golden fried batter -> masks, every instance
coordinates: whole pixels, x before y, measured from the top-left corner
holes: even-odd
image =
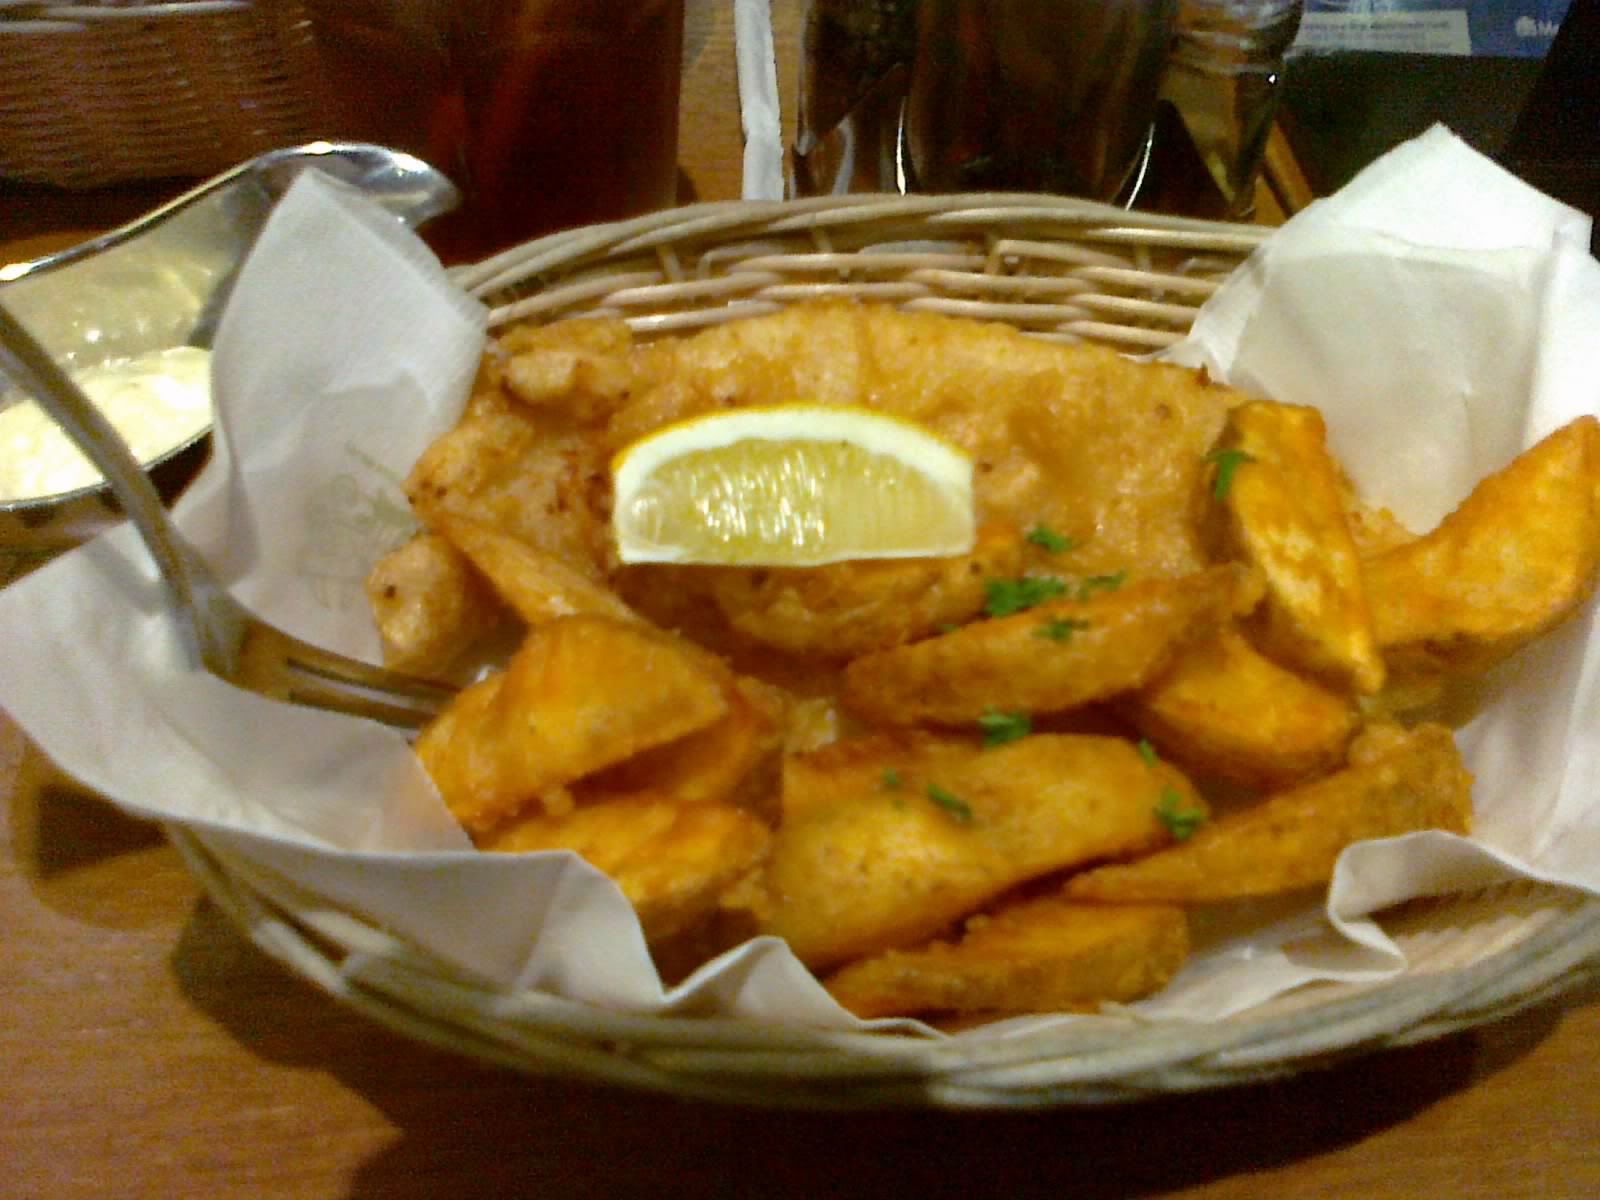
[[[809,569],[712,569],[704,578],[705,585],[731,626],[745,637],[790,653],[840,659],[899,645],[976,616],[983,608],[987,581],[1017,575],[1024,557],[1022,533],[1011,527],[994,523],[979,530],[973,551],[957,557],[850,562]]]
[[[1386,656],[1410,672],[1482,670],[1570,616],[1592,593],[1600,566],[1600,420],[1586,415],[1554,432],[1477,485],[1463,503],[1426,536],[1372,558],[1364,565],[1377,636]]]
[[[1384,665],[1376,647],[1357,550],[1346,520],[1339,469],[1326,449],[1326,426],[1320,413],[1313,408],[1255,401],[1233,409],[1219,446],[1216,487],[1228,517],[1229,540],[1243,560],[1259,568],[1267,584],[1260,631],[1264,648],[1287,663],[1342,687],[1372,695],[1383,685]]]
[[[1228,626],[1183,648],[1169,668],[1130,699],[1126,712],[1158,749],[1198,775],[1251,786],[1282,787],[1338,767],[1360,720],[1352,698],[1280,666],[1256,651],[1236,626]]]
[[[709,726],[728,711],[720,678],[705,666],[701,652],[641,624],[592,615],[559,618],[532,629],[505,669],[465,689],[420,735],[415,750],[453,815],[470,831],[484,831],[539,804],[550,807],[548,795],[591,773]]]
[[[1157,903],[1198,904],[1270,896],[1328,884],[1341,851],[1356,842],[1430,829],[1466,834],[1471,824],[1471,782],[1448,728],[1425,724],[1412,731],[1389,729],[1363,735],[1352,748],[1350,766],[1202,826],[1189,840],[1134,862],[1101,867],[1070,879],[1063,894],[1070,899],[1101,903]]]
[[[1160,578],[1095,590],[1089,597],[1047,601],[1020,613],[964,626],[938,637],[858,658],[845,669],[842,700],[851,711],[870,722],[892,725],[928,723],[968,725],[990,710],[1055,713],[1130,691],[1150,681],[1190,639],[1208,634],[1259,598],[1259,582],[1241,568],[1229,564],[1180,578]]]
[[[1136,563],[1143,574],[1172,575],[1193,572],[1207,561],[1192,516],[1208,452],[1240,392],[1208,383],[1202,374],[1173,366],[1135,363],[1107,348],[1061,345],[1029,337],[1007,326],[852,302],[830,301],[795,305],[780,313],[717,326],[660,348],[662,381],[616,412],[607,431],[612,452],[665,424],[727,407],[803,402],[872,407],[915,421],[966,451],[974,460],[978,523],[998,521],[1024,531],[1044,524],[1079,544],[1075,564],[1087,574],[1110,573]]]
[[[1073,865],[1146,851],[1170,839],[1159,812],[1164,801],[1202,815],[1206,806],[1183,775],[1169,764],[1146,761],[1131,743],[1112,737],[1037,735],[991,749],[949,739],[879,737],[846,742],[784,760],[783,814],[766,871],[770,905],[766,931],[784,937],[807,965],[831,966],[847,958],[920,942],[1026,880]]]
[[[957,941],[942,941],[856,960],[824,980],[829,990],[842,1005],[861,1018],[932,1013],[989,1013],[1067,1011],[1096,1008],[1103,1003],[1129,1003],[1159,990],[1177,973],[1188,953],[1187,918],[1180,908],[1164,906],[1080,906],[1049,896],[971,918]]]

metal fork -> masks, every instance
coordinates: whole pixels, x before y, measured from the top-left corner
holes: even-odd
[[[151,480],[139,466],[129,447],[102,413],[29,332],[0,303],[0,371],[33,394],[104,476],[144,541],[165,581],[192,652],[204,669],[238,687],[282,701],[364,717],[407,730],[417,730],[439,711],[456,690],[451,686],[390,671],[309,644],[259,619],[231,597],[172,523]]]

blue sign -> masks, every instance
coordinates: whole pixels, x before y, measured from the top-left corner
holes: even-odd
[[[1293,53],[1359,50],[1433,54],[1539,58],[1545,55],[1570,5],[1570,0],[1307,0]]]

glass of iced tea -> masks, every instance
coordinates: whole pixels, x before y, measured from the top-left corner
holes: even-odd
[[[451,176],[465,194],[462,209],[429,225],[424,234],[448,262],[478,258],[540,234],[665,208],[675,202],[684,0],[308,0],[327,100],[326,136],[379,141],[418,154]]]

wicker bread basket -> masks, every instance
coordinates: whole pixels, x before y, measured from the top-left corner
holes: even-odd
[[[85,188],[130,181],[208,176],[272,148],[304,142],[312,136],[319,78],[310,24],[300,0],[177,0],[173,2],[95,7],[89,4],[9,4],[0,7],[0,177],[72,188]]]
[[[537,993],[494,991],[350,912],[183,829],[171,836],[216,901],[263,949],[338,999],[417,1039],[530,1072],[581,1077],[680,1095],[771,1106],[840,1107],[919,1105],[964,1108],[1102,1104],[1282,1076],[1354,1054],[1413,1043],[1494,1020],[1600,973],[1600,898],[1530,883],[1412,903],[1384,916],[1384,926],[1413,963],[1405,977],[1377,985],[1322,984],[1305,987],[1229,1020],[1203,1024],[1153,1023],[1125,1015],[1062,1030],[974,1041],[777,1027],[721,1018],[638,1016]],[[713,203],[556,235],[455,272],[456,282],[492,306],[491,324],[601,314],[622,315],[641,336],[695,328],[821,295],[867,296],[907,306],[1004,320],[1043,337],[1098,340],[1137,351],[1180,338],[1200,304],[1267,231],[1145,216],[1069,200],[1030,196],[850,197],[782,204]]]

